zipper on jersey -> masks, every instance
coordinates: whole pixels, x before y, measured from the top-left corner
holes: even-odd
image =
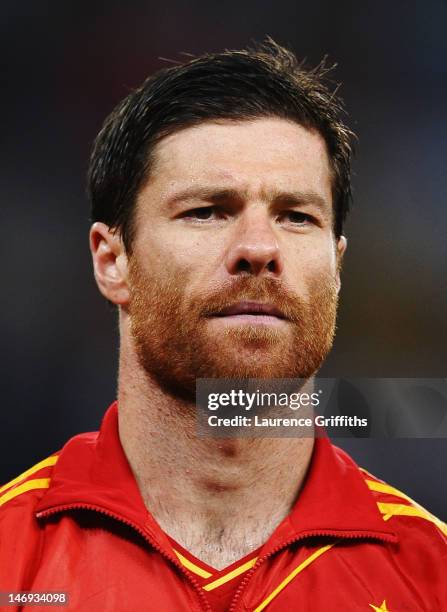
[[[151,547],[155,549],[164,557],[172,563],[184,574],[191,584],[198,596],[200,608],[206,612],[212,612],[212,609],[204,593],[202,588],[193,576],[180,562],[174,555],[171,555],[166,551],[143,529],[136,524],[118,514],[114,513],[99,506],[81,503],[76,503],[57,506],[36,513],[37,518],[43,518],[69,510],[74,510],[79,509],[93,511],[107,516],[130,527],[140,534]]]
[[[175,556],[171,555],[166,551],[144,530],[135,523],[119,515],[99,506],[79,503],[56,506],[36,513],[37,518],[42,518],[68,510],[83,509],[103,514],[130,527],[140,534],[146,542],[180,570],[190,582],[198,596],[200,606],[206,612],[212,612],[212,609],[201,587],[197,581]],[[312,537],[335,537],[340,541],[347,539],[371,538],[386,542],[394,542],[394,537],[374,532],[363,531],[355,532],[337,532],[329,531],[312,531],[304,532],[283,542],[258,559],[253,567],[245,575],[234,596],[228,612],[235,612],[244,591],[257,569],[269,558],[292,543]]]
[[[298,541],[313,537],[332,537],[336,538],[336,544],[346,539],[351,539],[372,538],[389,543],[396,541],[392,536],[380,535],[376,532],[361,531],[357,532],[336,532],[328,530],[329,531],[312,531],[304,532],[290,539],[285,541],[271,550],[266,554],[258,558],[254,566],[246,574],[240,584],[234,596],[229,608],[229,612],[236,612],[240,600],[244,591],[257,569],[269,558],[281,550]]]

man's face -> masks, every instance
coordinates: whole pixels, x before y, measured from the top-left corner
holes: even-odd
[[[193,398],[196,377],[254,378],[307,378],[318,369],[331,347],[334,333],[339,279],[338,269],[345,242],[334,239],[330,167],[324,141],[319,134],[294,123],[274,117],[238,122],[208,122],[175,133],[158,143],[150,178],[139,194],[135,218],[136,232],[129,264],[129,313],[131,334],[139,360],[149,375],[171,393]]]

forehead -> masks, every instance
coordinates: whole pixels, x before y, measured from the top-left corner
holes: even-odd
[[[196,185],[217,183],[221,186],[251,192],[267,192],[271,189],[306,189],[318,194],[330,204],[331,200],[331,172],[325,141],[319,133],[287,120],[276,118],[263,118],[255,120],[231,121],[208,121],[195,126],[183,129],[163,139],[154,149],[154,163],[149,181],[152,186],[157,185],[168,195],[173,190]]]

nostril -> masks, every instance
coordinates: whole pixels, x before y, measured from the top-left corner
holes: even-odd
[[[242,272],[251,272],[251,266],[249,262],[245,259],[240,259],[240,261],[238,263],[238,270]]]
[[[270,272],[275,272],[276,270],[276,265],[274,260],[271,260],[267,265],[267,270]]]

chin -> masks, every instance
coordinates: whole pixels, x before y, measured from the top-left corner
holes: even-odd
[[[244,379],[293,378],[302,377],[302,372],[298,371],[296,363],[286,363],[275,355],[271,355],[269,351],[258,351],[254,352],[246,349],[238,351],[238,354],[232,359],[231,357],[224,362],[220,360],[212,368],[213,373],[210,378]]]

